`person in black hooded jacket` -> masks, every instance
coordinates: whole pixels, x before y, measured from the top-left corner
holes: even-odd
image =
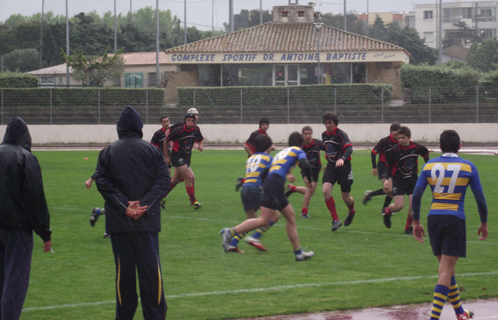
[[[36,158],[31,152],[31,138],[26,123],[19,117],[14,117],[8,123],[3,141],[0,147],[0,297],[0,319],[19,319],[28,288],[33,244],[33,230],[44,240],[43,251],[50,252],[52,246],[49,213],[44,192],[40,166]]]
[[[163,288],[159,255],[158,234],[161,230],[160,215],[160,201],[170,188],[170,176],[166,162],[159,149],[142,139],[142,129],[143,125],[141,117],[135,109],[128,105],[123,111],[117,123],[118,140],[102,150],[99,154],[95,180],[98,190],[105,200],[106,230],[110,235],[116,266],[116,319],[132,319],[136,310],[138,302],[136,287],[136,272],[138,271],[141,301],[144,319],[165,319],[167,308]]]

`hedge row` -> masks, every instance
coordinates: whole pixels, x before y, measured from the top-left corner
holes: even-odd
[[[291,86],[284,87],[280,86],[236,87],[200,87],[178,88],[178,105],[189,106],[227,106],[240,105],[257,106],[280,105],[287,105],[288,98],[291,105],[318,106],[326,104],[357,105],[377,105],[389,102],[392,96],[392,86],[387,84],[336,84],[334,85],[313,85]]]
[[[95,105],[106,106],[124,105],[141,106],[146,105],[146,101],[148,106],[157,105],[164,105],[164,89],[111,88],[26,88],[24,89],[2,89],[4,103],[13,106],[87,106]]]
[[[38,87],[38,80],[35,76],[28,74],[21,73],[15,72],[16,73],[10,72],[0,72],[0,88],[34,88]]]
[[[403,65],[400,71],[401,79],[401,84],[403,88],[409,88],[411,91],[411,103],[426,103],[429,97],[428,88],[431,87],[431,100],[433,103],[462,102],[475,100],[475,88],[480,85],[480,80],[483,76],[481,72],[475,70],[469,67],[464,67],[456,69],[442,65],[440,66],[416,65]]]

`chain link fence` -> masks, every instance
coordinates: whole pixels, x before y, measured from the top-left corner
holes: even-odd
[[[189,97],[180,105],[171,106],[165,105],[151,105],[148,101],[148,91],[144,89],[144,95],[126,104],[121,102],[114,105],[101,105],[100,90],[97,98],[93,96],[82,100],[87,102],[75,104],[71,96],[58,97],[58,101],[53,101],[51,91],[41,104],[20,105],[18,101],[27,99],[18,95],[30,95],[30,90],[20,91],[15,94],[7,93],[5,89],[0,89],[1,124],[5,125],[12,116],[20,116],[29,124],[52,124],[56,125],[79,124],[115,124],[125,105],[133,105],[141,115],[145,124],[157,124],[161,115],[168,115],[173,123],[182,120],[188,108],[193,107],[198,108],[202,124],[248,124],[257,123],[262,116],[266,116],[274,123],[320,123],[323,112],[332,111],[339,115],[342,123],[389,123],[396,121],[407,123],[498,123],[498,88],[473,87],[465,88],[417,88],[403,89],[403,99],[391,99],[391,95],[379,94],[374,100],[363,91],[360,95],[353,90],[340,90],[334,87],[325,95],[310,95],[306,93],[307,87],[289,87],[277,94],[265,95],[264,91],[241,89],[228,100],[221,90],[218,96],[203,97],[201,90],[192,89]],[[123,101],[122,97],[116,91],[116,101]],[[249,102],[260,101],[256,105]],[[105,97],[108,101],[114,97]]]

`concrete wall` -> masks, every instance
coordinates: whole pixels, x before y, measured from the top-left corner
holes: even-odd
[[[118,139],[115,125],[30,125],[29,128],[32,139],[33,145],[90,144],[108,144]],[[411,129],[413,141],[436,144],[439,142],[439,134],[446,129],[453,129],[458,132],[464,145],[485,143],[498,145],[498,124],[403,124]],[[243,144],[253,130],[258,128],[258,124],[230,125],[224,125],[204,124],[200,123],[199,125],[205,138],[205,143],[232,144]],[[347,132],[353,144],[364,144],[373,145],[377,143],[379,139],[389,134],[389,124],[339,124],[341,129]],[[305,124],[272,124],[268,132],[274,143],[286,143],[289,134],[293,131],[300,131]],[[153,133],[161,127],[157,125],[145,125],[143,130],[144,134],[144,140],[150,141]],[[313,124],[314,137],[319,138],[324,130],[324,126],[319,124]],[[2,125],[0,129],[1,138],[4,134],[6,126]]]

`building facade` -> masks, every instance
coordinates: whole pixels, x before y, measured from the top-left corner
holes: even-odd
[[[439,6],[435,3],[419,4],[415,5],[415,11],[416,29],[422,38],[425,38],[425,42],[429,47],[438,48],[439,32],[439,19],[442,19],[442,28],[443,40],[448,30],[461,30],[463,25],[474,32],[474,36],[478,36],[485,39],[497,37],[498,22],[496,18],[497,14],[498,1],[464,1],[460,2],[442,2],[442,14],[439,13]]]
[[[401,47],[364,36],[346,32],[316,22],[317,18],[312,6],[295,4],[273,8],[273,21],[247,29],[169,49],[165,51],[168,64],[175,65],[179,74],[189,73],[191,81],[183,86],[269,86],[347,83],[390,83],[400,90],[398,69],[404,64],[409,62],[409,53]],[[173,78],[166,86],[168,98],[168,86],[178,86]],[[172,100],[173,104],[175,97],[170,95]]]
[[[156,52],[140,52],[136,53],[122,53],[124,61],[125,68],[122,78],[104,82],[103,86],[108,87],[140,88],[151,87],[156,87]],[[38,78],[40,87],[54,87],[67,86],[66,69],[66,64],[64,64],[27,72]],[[164,84],[165,81],[164,76],[167,72],[176,69],[166,63],[166,56],[164,52],[159,52],[159,70],[161,75],[160,80]],[[69,86],[82,86],[82,81],[76,80],[73,76],[73,70],[69,67]]]

